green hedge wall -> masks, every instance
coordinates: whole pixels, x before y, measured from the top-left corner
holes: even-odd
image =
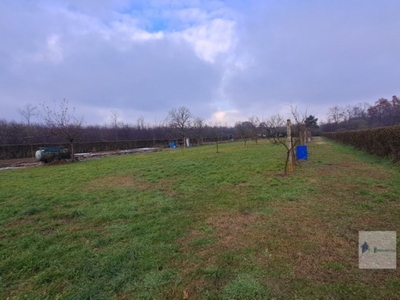
[[[168,147],[168,140],[143,140],[141,141],[127,141],[105,142],[78,143],[74,143],[74,147],[75,153],[86,152],[113,151],[116,150],[123,150],[147,147]],[[33,157],[36,151],[41,147],[58,146],[62,146],[66,148],[70,148],[70,144],[64,144],[45,144],[23,145],[0,145],[0,159],[9,159],[20,158]]]
[[[324,133],[323,136],[340,143],[351,145],[357,148],[367,152],[381,157],[385,157],[396,161],[400,161],[400,126],[394,126],[390,127],[383,127],[364,130],[347,131],[328,133]]]

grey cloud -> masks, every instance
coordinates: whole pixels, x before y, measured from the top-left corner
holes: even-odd
[[[33,25],[39,19],[46,24],[45,17],[51,25],[58,18],[58,25],[49,29],[44,26],[35,27],[34,35],[16,25],[8,34],[10,40],[13,33],[25,34],[24,44],[12,46],[4,52],[9,53],[14,49],[20,49],[20,58],[14,59],[13,66],[3,69],[0,75],[4,79],[0,85],[0,90],[7,90],[7,98],[20,101],[17,107],[22,107],[26,102],[41,103],[66,98],[76,106],[88,106],[121,110],[136,110],[142,113],[150,112],[160,120],[165,116],[171,107],[185,105],[204,118],[211,114],[208,105],[219,86],[222,71],[219,65],[212,65],[198,58],[192,48],[186,43],[170,37],[143,42],[134,42],[123,36],[113,35],[107,40],[100,31],[91,31],[78,34],[68,26],[68,16],[63,13],[30,15],[25,26]],[[32,55],[46,51],[46,39],[53,34],[57,34],[59,46],[62,50],[63,59],[58,62],[32,59]],[[98,123],[97,117],[88,112],[84,112],[86,120],[90,123]],[[0,117],[9,117],[8,113],[0,115]],[[6,64],[5,60],[0,60],[0,64]],[[1,97],[6,97],[4,92]],[[76,29],[80,26],[75,24]]]
[[[222,110],[239,112],[235,116],[244,118],[253,114],[271,114],[292,103],[316,113],[322,118],[330,106],[367,101],[371,103],[381,97],[390,97],[395,94],[400,95],[399,77],[400,73],[400,34],[399,1],[376,1],[250,1],[228,0],[224,2],[194,1],[187,2],[159,0],[149,1],[42,1],[19,1],[0,1],[0,97],[2,104],[0,118],[18,119],[17,109],[28,103],[49,102],[66,98],[75,105],[88,110],[83,112],[88,123],[97,122],[99,117],[93,113],[96,108],[136,112],[162,120],[169,108],[184,105],[194,113],[208,120],[221,104]],[[180,23],[176,16],[184,12],[174,11],[186,8],[196,8],[190,13],[199,14],[198,22],[209,17],[224,17],[235,22],[236,47],[220,54],[213,65],[202,60],[191,45],[176,37],[176,33],[164,32],[162,38],[144,41],[131,41],[129,31],[137,25],[143,29],[152,28],[182,29],[192,25]],[[116,24],[128,24],[126,31],[117,29]],[[196,22],[196,15],[186,17]],[[142,14],[139,8],[145,9]]]
[[[400,19],[394,17],[400,8],[400,2],[388,1],[373,5],[364,1],[343,2],[337,1],[329,3],[315,2],[284,1],[280,4],[259,6],[257,15],[252,15],[243,26],[247,29],[241,36],[239,51],[251,54],[255,62],[247,70],[232,77],[227,89],[228,95],[237,106],[244,109],[249,106],[248,102],[254,101],[254,107],[260,106],[263,101],[269,110],[278,109],[284,103],[300,103],[302,107],[313,106],[321,110],[335,104],[345,105],[354,101],[369,100],[379,96],[387,96],[400,90],[397,79],[400,74],[400,61],[395,57],[400,50],[400,37],[397,33],[400,28]]]

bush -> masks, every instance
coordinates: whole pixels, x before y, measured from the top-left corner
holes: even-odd
[[[374,155],[391,159],[395,161],[400,161],[400,126],[393,126],[389,127],[383,127],[363,130],[347,131],[326,133],[322,135],[327,138],[343,144],[348,144]]]
[[[167,147],[168,143],[168,140],[143,140],[139,141],[126,141],[104,142],[86,142],[74,143],[75,153],[84,152],[91,152],[108,151],[123,150],[147,147]],[[60,146],[65,148],[70,149],[70,143],[63,143],[61,144],[44,144],[22,145],[0,145],[0,159],[9,159],[22,158],[33,157],[35,153],[39,148],[44,147]]]

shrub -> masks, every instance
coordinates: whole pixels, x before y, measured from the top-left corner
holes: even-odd
[[[340,143],[350,145],[374,155],[391,159],[395,161],[400,161],[400,126],[393,126],[389,127],[383,127],[364,130],[347,131],[326,133],[323,136]]]

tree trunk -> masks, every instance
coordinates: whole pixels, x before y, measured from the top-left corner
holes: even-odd
[[[71,159],[73,163],[75,160],[75,156],[74,158],[75,153],[74,148],[73,140],[70,141],[71,149]]]
[[[300,145],[306,145],[307,141],[307,127],[306,129],[305,125],[302,124],[297,126],[299,126],[299,133]]]
[[[293,171],[293,160],[292,147],[293,147],[291,135],[291,121],[289,118],[287,121],[287,142],[288,156],[287,160],[288,164],[288,171],[291,172]],[[286,170],[286,167],[285,168]]]

